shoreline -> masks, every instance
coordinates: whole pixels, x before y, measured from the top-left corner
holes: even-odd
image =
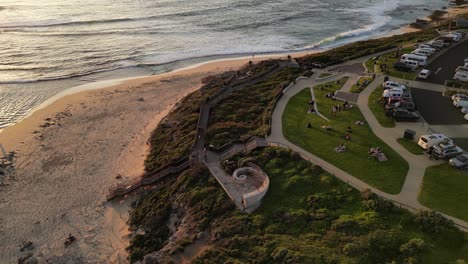
[[[212,55],[201,57],[183,59],[160,64],[159,66],[167,66],[181,62],[181,67],[169,68],[165,70],[148,75],[138,75],[122,78],[98,79],[76,86],[71,86],[56,94],[29,110],[26,115],[13,123],[1,128],[0,133],[6,128],[20,122],[31,115],[36,111],[43,108],[57,100],[66,96],[88,90],[95,90],[107,88],[121,84],[126,81],[145,78],[149,78],[163,74],[173,73],[199,67],[206,64],[217,63],[223,63],[224,61],[251,60],[251,54],[248,53]],[[384,33],[371,33],[367,36],[363,35],[362,38],[356,36],[349,40],[341,42],[338,40],[330,45],[324,45],[323,47],[317,46],[295,50],[280,52],[267,52],[255,54],[255,60],[260,59],[277,58],[289,55],[297,57],[321,52],[329,50],[358,41],[370,39],[375,39],[413,32],[421,30],[413,27],[409,24],[406,24],[397,29]],[[447,16],[462,13],[468,5],[461,6],[463,7],[451,6],[444,10]],[[137,69],[132,67],[113,70],[107,72],[120,71],[129,72],[133,69]],[[63,81],[73,80],[75,77],[63,79]],[[196,62],[190,63],[190,61],[196,61],[201,59],[201,62]],[[84,76],[93,76],[94,73]],[[49,80],[52,81],[61,81],[59,80]],[[337,36],[332,36],[332,38]]]
[[[72,260],[89,255],[95,263],[125,261],[129,233],[127,225],[129,202],[114,201],[109,203],[104,200],[109,187],[117,182],[137,177],[144,171],[143,163],[148,150],[146,142],[150,134],[173,107],[187,94],[199,89],[202,77],[235,69],[251,61],[285,57],[289,55],[296,57],[313,53],[309,51],[272,54],[220,59],[203,62],[156,75],[92,82],[67,89],[48,99],[15,124],[0,130],[0,143],[9,151],[18,151],[15,179],[9,179],[7,188],[0,193],[0,200],[5,201],[0,207],[5,213],[0,226],[0,234],[7,234],[6,241],[0,243],[0,252],[11,252],[7,262],[16,261],[21,254],[17,246],[20,242],[31,240],[37,246],[35,251],[46,257],[51,255],[59,260]],[[63,249],[63,236],[69,233],[77,236],[77,242],[69,248]],[[51,118],[54,124],[41,128],[47,118]],[[57,115],[65,117],[55,119]],[[0,262],[4,259],[0,254]]]

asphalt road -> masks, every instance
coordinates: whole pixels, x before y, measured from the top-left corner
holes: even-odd
[[[413,99],[420,113],[426,122],[432,125],[451,125],[466,124],[464,117],[459,108],[455,108],[450,97],[444,97],[441,92],[430,91],[416,88],[411,89]]]
[[[433,61],[428,65],[424,68],[431,70],[432,73],[430,77],[424,81],[440,84],[445,84],[445,80],[452,80],[455,73],[455,69],[459,66],[463,65],[463,60],[468,57],[468,39],[466,39],[457,46],[448,50]],[[438,71],[439,67],[441,69]]]

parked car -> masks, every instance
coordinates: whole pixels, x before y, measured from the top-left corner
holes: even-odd
[[[419,138],[418,145],[422,148],[426,150],[427,150],[433,146],[445,141],[449,142],[453,142],[451,139],[446,136],[442,134],[425,134],[427,135],[423,135]]]
[[[457,98],[453,101],[453,105],[456,107],[468,108],[468,99],[464,98]]]
[[[437,145],[433,147],[432,156],[436,158],[437,159],[449,159],[457,156],[463,152],[463,151],[464,150],[457,146],[452,143],[445,143],[445,142]]]
[[[468,114],[465,114],[464,119],[467,120],[468,120]]]
[[[417,49],[413,51],[410,53],[422,56],[428,56],[428,57],[433,55],[434,52],[428,50],[422,49]]]
[[[447,36],[450,37],[456,42],[460,41],[461,40],[463,36],[460,34],[459,34],[452,33]]]
[[[393,64],[393,68],[399,71],[411,72],[417,68],[419,64],[417,62],[413,61],[397,61],[397,62]]]
[[[431,73],[431,71],[427,69],[423,69],[418,75],[418,78],[423,79],[427,79]]]
[[[468,72],[468,67],[462,66],[458,66],[455,71],[457,72],[461,71],[466,72]]]
[[[462,81],[463,82],[468,82],[468,72],[461,71],[457,71],[453,78],[453,79]]]
[[[462,169],[464,168],[468,168],[468,153],[463,153],[465,154],[461,154],[449,160],[449,164],[455,167],[456,168]]]
[[[421,44],[417,46],[416,45],[415,49],[424,49],[432,51],[432,53],[438,52],[436,51],[439,50],[435,48],[430,45],[426,44]]]
[[[407,109],[395,108],[397,109],[393,109],[392,117],[393,117],[395,121],[400,122],[415,122],[419,120],[419,114],[418,114],[415,112],[408,111]]]
[[[394,97],[403,97],[404,93],[404,90],[400,88],[392,88],[384,91],[382,96],[385,98]]]
[[[451,98],[453,101],[457,98],[467,98],[468,100],[468,95],[464,94],[455,94],[454,95],[453,94]]]
[[[400,101],[393,104],[387,104],[385,107],[385,109],[386,115],[391,116],[393,115],[393,110],[398,108],[403,109],[405,109],[409,111],[414,111],[416,108],[415,104],[412,102]]]
[[[464,114],[468,114],[468,108],[463,107],[461,110],[462,113]]]
[[[387,81],[383,83],[383,87],[384,89],[395,88],[400,88],[404,90],[406,89],[406,86],[403,85],[397,82],[389,81]]]

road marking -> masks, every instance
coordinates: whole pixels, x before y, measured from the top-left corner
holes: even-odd
[[[437,71],[436,70],[435,74],[436,76],[441,69],[442,71],[442,67],[439,67]]]

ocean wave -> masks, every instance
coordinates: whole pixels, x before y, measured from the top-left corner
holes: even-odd
[[[355,12],[360,14],[365,13],[370,14],[371,16],[372,23],[364,26],[360,28],[340,33],[330,37],[323,39],[318,42],[312,44],[305,47],[306,49],[311,48],[315,48],[327,46],[344,42],[345,39],[353,40],[354,38],[368,35],[370,36],[378,30],[383,28],[391,22],[392,17],[386,14],[397,9],[402,2],[399,0],[395,0],[393,1],[386,1],[385,4],[378,4],[368,7],[351,10],[346,10],[349,12]]]
[[[75,26],[85,25],[100,24],[106,24],[126,22],[135,22],[153,20],[166,17],[188,17],[201,15],[205,15],[209,12],[217,11],[225,9],[227,7],[223,6],[221,7],[212,7],[198,10],[182,11],[143,17],[130,17],[118,18],[100,19],[96,19],[77,21],[39,21],[27,23],[0,24],[0,30],[4,29],[19,28],[47,28],[52,27]]]

